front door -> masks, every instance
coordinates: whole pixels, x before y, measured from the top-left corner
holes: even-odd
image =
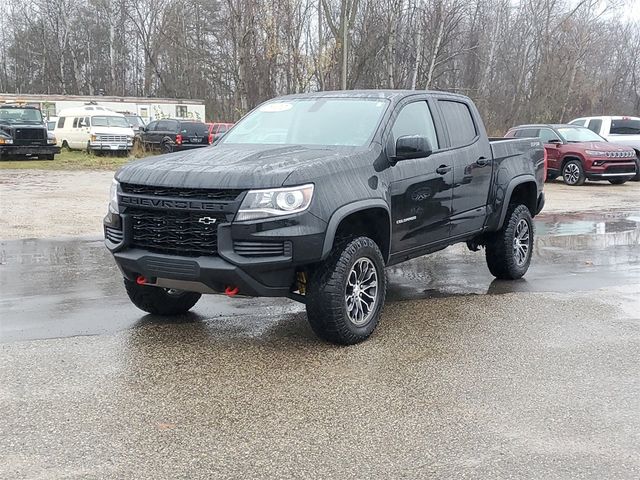
[[[433,152],[429,157],[399,161],[391,170],[391,182],[390,186],[393,241],[393,253],[408,252],[418,250],[427,245],[448,239],[452,199],[453,169],[446,156],[439,152],[440,143],[429,106],[426,100],[419,100],[401,106],[390,133],[393,144],[401,136],[421,136],[429,139]]]
[[[558,135],[550,128],[540,128],[538,135],[544,146],[547,156],[547,166],[549,173],[555,175],[560,173],[562,153],[559,147],[563,144]]]

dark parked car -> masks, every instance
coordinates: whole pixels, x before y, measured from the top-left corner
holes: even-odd
[[[636,174],[636,153],[633,148],[608,142],[597,134],[587,128],[575,125],[553,124],[536,124],[513,127],[507,132],[506,137],[528,138],[538,138],[544,143],[547,154],[548,166],[547,180],[553,180],[561,175],[565,183],[572,186],[584,184],[585,180],[607,180],[613,184],[622,184],[633,178]]]
[[[2,104],[0,108],[0,160],[37,157],[46,160],[53,160],[56,154],[60,153],[60,149],[56,144],[56,140],[52,133],[48,132],[47,127],[44,122],[41,112],[37,107],[18,104]]]
[[[212,138],[209,134],[208,128],[206,124],[198,121],[189,120],[163,119],[150,122],[147,126],[140,129],[139,140],[145,149],[160,151],[164,153],[208,146],[212,143]]]
[[[489,270],[496,278],[520,279],[529,267],[534,243],[532,219],[544,206],[544,150],[539,139],[489,139],[475,105],[468,97],[440,92],[392,91],[344,91],[294,95],[266,102],[245,116],[214,148],[179,153],[141,160],[122,167],[114,176],[108,213],[104,221],[105,241],[125,278],[125,287],[132,302],[146,312],[162,315],[182,314],[195,305],[202,293],[285,297],[305,303],[310,324],[318,335],[334,343],[351,344],[367,339],[377,325],[385,299],[387,283],[386,267],[463,242],[474,252],[484,246]]]

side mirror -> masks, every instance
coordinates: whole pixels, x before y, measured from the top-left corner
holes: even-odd
[[[397,139],[395,149],[395,154],[392,160],[397,161],[409,159],[422,158],[426,157],[432,154],[432,148],[429,141],[426,137],[416,135],[414,136],[402,136]]]
[[[550,144],[562,145],[562,141],[559,139],[552,139],[547,142]]]

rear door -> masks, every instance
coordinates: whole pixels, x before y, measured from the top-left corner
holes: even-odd
[[[146,131],[141,132],[141,137],[142,141],[145,146],[149,146],[153,145],[153,137],[157,125],[157,121],[151,121],[147,126],[145,130]]]
[[[454,186],[452,208],[450,237],[455,237],[483,229],[485,221],[488,195],[492,176],[492,156],[490,144],[484,128],[477,120],[479,116],[474,105],[458,98],[444,97],[437,100],[438,107],[447,133],[446,154],[450,156],[454,172]]]
[[[387,143],[394,144],[399,137],[419,135],[429,139],[433,152],[429,157],[399,161],[390,171],[392,177],[390,184],[393,238],[393,253],[416,251],[427,245],[448,239],[452,197],[453,175],[452,165],[447,164],[446,154],[440,152],[440,138],[435,127],[434,117],[426,96],[415,96],[396,107],[395,115],[390,131],[386,133]]]

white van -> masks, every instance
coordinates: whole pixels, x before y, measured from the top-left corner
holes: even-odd
[[[81,107],[62,110],[58,115],[58,120],[54,130],[58,145],[72,149],[100,152],[106,151],[119,152],[126,154],[130,151],[133,145],[134,132],[128,120],[121,114],[97,105],[86,105]]]

